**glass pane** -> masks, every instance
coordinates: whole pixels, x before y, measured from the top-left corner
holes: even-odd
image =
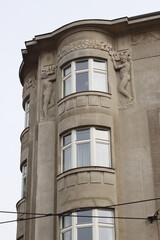
[[[71,73],[71,65],[67,66],[64,70],[64,77],[70,73]]]
[[[107,217],[109,218],[99,218],[98,221],[99,223],[103,223],[112,224],[114,223],[113,215],[113,211],[112,210],[108,210],[102,211],[104,210],[98,210],[98,216],[104,217],[102,216]]]
[[[66,170],[71,169],[71,147],[66,148],[68,149],[63,150],[63,170],[66,171]]]
[[[29,102],[30,104],[29,99],[25,104],[25,111],[29,109]]]
[[[72,240],[72,237],[71,230],[63,233],[62,234],[62,240]]]
[[[82,61],[76,62],[76,69],[77,71],[80,70],[88,69],[88,60],[84,60],[86,61]]]
[[[85,140],[90,139],[90,129],[87,129],[83,130],[77,130],[76,132],[76,136],[77,138],[75,139],[80,140]]]
[[[88,91],[89,88],[88,83],[88,72],[84,72],[82,73],[77,73],[76,76],[76,92],[87,91]]]
[[[63,85],[64,83],[64,96],[66,96],[70,94],[71,92],[71,77],[68,77],[68,78],[64,80]]]
[[[89,211],[83,211],[77,212],[77,224],[78,224],[92,223],[92,210],[87,210]]]
[[[106,62],[95,60],[93,62],[93,68],[102,70],[106,70]]]
[[[81,228],[77,229],[78,233],[78,237],[77,240],[92,240],[92,227],[88,227],[84,228]]]
[[[70,216],[67,216],[63,217],[63,228],[64,228],[68,227],[72,225],[72,217]]]
[[[96,139],[107,140],[109,141],[110,139],[110,132],[111,131],[107,130],[96,129],[95,134]]]
[[[99,230],[99,239],[102,240],[113,240],[114,239],[113,228],[108,228],[100,227]]]
[[[106,79],[106,75],[105,73],[95,72],[94,71],[93,84],[93,90],[106,92],[108,91],[107,86]]]
[[[25,164],[22,169],[23,174],[24,176],[27,172],[27,164]]]
[[[99,166],[110,167],[111,163],[110,165],[110,144],[100,143],[96,142],[96,165]]]
[[[25,123],[25,127],[29,127],[29,110],[27,110],[26,114]]]
[[[63,146],[65,146],[70,143],[71,143],[71,134],[69,134],[63,137]]]
[[[26,177],[24,177],[23,180],[23,197],[26,197]]]
[[[90,166],[90,143],[84,143],[82,144],[77,144],[77,166],[79,167],[86,166]]]

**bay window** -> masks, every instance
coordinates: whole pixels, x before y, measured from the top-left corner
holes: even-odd
[[[91,127],[89,128],[85,128],[81,129],[73,130],[66,134],[67,135],[62,136],[61,143],[62,168],[62,172],[73,168],[88,166],[94,166],[111,167],[111,161],[110,140],[110,130],[105,128],[97,128]]]
[[[103,60],[91,59],[92,58],[88,59],[73,61],[69,64],[63,68],[62,73],[63,97],[64,97],[72,93],[76,92],[91,91],[89,90],[97,91],[108,92],[107,73],[107,65],[106,61]]]
[[[83,239],[92,240],[113,240],[115,239],[114,226],[114,214],[112,209],[106,210],[95,209],[91,210],[83,211],[76,212],[66,216],[61,217],[61,240],[85,240]]]

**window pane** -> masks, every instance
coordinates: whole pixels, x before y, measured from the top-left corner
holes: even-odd
[[[89,166],[90,164],[90,143],[85,143],[81,144],[77,144],[77,166],[80,167],[85,166]]]
[[[64,228],[68,227],[72,225],[72,217],[70,216],[67,216],[63,217],[63,228]]]
[[[102,240],[113,240],[114,238],[114,236],[113,229],[111,228],[100,227],[99,230],[99,239]]]
[[[64,69],[64,77],[70,73],[71,73],[71,65],[70,65]]]
[[[96,142],[96,165],[99,166],[110,167],[111,163],[110,165],[110,144],[108,144]]]
[[[82,61],[76,62],[76,69],[77,71],[80,70],[88,69],[88,60],[84,60],[86,61]]]
[[[71,143],[71,134],[69,134],[63,137],[63,146],[65,146],[70,143]]]
[[[110,131],[109,130],[97,129],[96,128],[95,135],[96,139],[106,140],[110,140]]]
[[[62,240],[72,240],[72,236],[71,231],[67,231],[67,232],[62,233]]]
[[[106,62],[95,60],[93,62],[93,68],[102,70],[106,70]]]
[[[78,224],[92,223],[92,210],[88,210],[90,211],[83,211],[77,212],[77,224]]]
[[[98,221],[100,223],[113,224],[114,222],[113,215],[113,211],[112,210],[108,210],[102,211],[104,210],[98,210],[98,216],[104,217],[102,216],[107,217],[109,218],[99,218]]]
[[[95,72],[94,71],[93,84],[93,90],[106,92],[107,90],[108,92],[106,80],[106,75],[105,73]]]
[[[85,140],[90,139],[90,129],[86,129],[84,130],[77,130],[76,133],[77,140]]]
[[[87,227],[85,228],[79,228],[77,229],[78,233],[78,239],[76,240],[92,240],[92,228],[91,227]]]
[[[64,150],[63,151],[63,165],[64,171],[65,171],[71,168],[71,147],[69,147]]]
[[[76,92],[87,91],[89,89],[88,82],[88,72],[85,72],[81,73],[77,73],[76,76]]]
[[[66,96],[70,94],[71,92],[71,77],[69,77],[63,81],[64,87],[64,96]]]
[[[22,189],[23,187],[22,192],[23,196],[21,197],[26,197],[26,177],[24,177],[23,180],[23,184]]]

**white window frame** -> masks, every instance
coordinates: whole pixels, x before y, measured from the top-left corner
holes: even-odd
[[[22,198],[25,197],[26,197],[27,187],[27,163],[25,163],[22,167],[22,191],[21,192]]]
[[[25,128],[29,127],[29,116],[30,104],[30,100],[28,99],[25,103],[24,107],[25,115],[25,121],[24,126]]]
[[[90,143],[90,165],[84,165],[81,167],[97,166],[111,168],[111,132],[109,128],[88,127],[87,127],[86,128],[74,129],[69,132],[61,137],[61,172],[63,172],[73,168],[77,168],[78,167],[77,158],[77,144],[82,143]],[[96,147],[96,143],[99,143],[108,145],[108,156],[106,156],[106,160],[105,164],[100,165],[100,160],[99,162],[97,158],[96,160],[96,153],[97,149]],[[76,138],[76,132],[80,130],[88,130],[86,129],[90,129],[90,137],[89,139],[77,141]],[[67,169],[63,168],[65,167],[63,156],[64,156],[64,151],[68,148],[72,149],[71,150],[71,159],[69,164],[71,167]],[[99,130],[100,131],[103,133],[105,130],[108,135],[107,139],[97,138],[96,136],[96,132],[97,134]],[[71,136],[71,142],[66,145],[63,145],[64,140],[64,137],[68,136],[70,134]]]
[[[76,92],[76,74],[79,73],[83,73],[88,72],[88,91],[100,91],[109,93],[108,92],[108,86],[107,67],[107,61],[102,59],[98,59],[88,58],[90,59],[83,58],[85,59],[81,59],[74,61],[71,62],[64,67],[63,66],[62,73],[62,96],[64,97]],[[105,77],[105,89],[98,89],[94,88],[93,84],[94,80],[94,73],[100,73],[104,75]],[[64,82],[69,78],[71,78],[71,85],[70,87],[71,91],[67,94],[65,96],[64,86]],[[80,70],[76,70],[76,63],[80,62],[84,62],[82,61],[88,61],[88,68]],[[105,64],[105,69],[102,69],[94,68],[94,61],[96,62],[100,62],[104,64]],[[71,71],[66,76],[64,75],[65,69],[67,69],[70,65]],[[77,91],[80,92],[82,91]]]
[[[67,216],[70,219],[71,225],[68,226],[63,228],[63,221],[65,217],[61,217],[60,221],[61,231],[61,240],[65,240],[67,239],[63,238],[63,234],[67,233],[67,232],[71,231],[71,240],[79,240],[78,237],[78,229],[83,228],[91,227],[92,229],[92,240],[101,240],[99,234],[99,229],[102,228],[108,229],[112,229],[112,236],[110,239],[106,238],[109,240],[115,240],[115,230],[114,213],[113,209],[107,209],[107,210],[99,209],[92,209],[91,211],[92,213],[91,222],[85,223],[78,223],[78,219],[77,214],[79,212],[75,212]],[[100,221],[100,219],[104,219],[104,222]],[[101,215],[99,215],[103,212],[103,216]],[[84,211],[81,211],[82,215]],[[99,214],[99,210],[102,212],[100,213]],[[108,219],[107,217],[108,215]]]

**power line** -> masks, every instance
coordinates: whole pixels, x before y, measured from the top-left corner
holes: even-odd
[[[4,224],[16,222],[25,221],[35,219],[47,217],[54,216],[65,216],[76,217],[78,216],[73,214],[67,215],[67,213],[63,214],[56,214],[50,213],[46,214],[42,213],[29,213],[25,212],[9,211],[0,211],[0,213],[15,214],[35,215],[39,215],[38,216],[25,218],[16,219],[8,221],[0,222],[0,224]],[[160,200],[160,198],[151,198],[153,199],[148,199],[135,201],[122,203],[118,204],[109,205],[102,208],[108,208],[127,205],[134,204],[136,204],[146,202]],[[127,220],[148,220],[148,218],[129,217],[119,217],[113,216],[115,217],[99,216],[91,216],[81,215],[77,217],[100,218],[122,219]],[[160,220],[160,219],[157,218],[156,221]]]
[[[115,219],[128,220],[148,220],[148,218],[144,218],[132,217],[118,217],[114,216],[116,217],[99,216],[91,216],[82,215],[78,216],[79,217],[95,218],[111,219]],[[26,218],[17,219],[8,221],[0,222],[0,225],[9,223],[18,222],[30,220],[43,218],[47,217],[56,216],[60,216],[57,214],[45,214],[47,215],[41,216]],[[77,217],[77,216],[78,215],[74,215],[70,214],[71,215],[66,215],[64,216],[73,217]],[[159,221],[160,219],[156,218],[158,219],[154,219],[157,221]]]
[[[160,197],[156,198],[152,198],[150,199],[140,200],[134,201],[121,203],[117,204],[108,205],[101,208],[108,208],[120,206],[135,204],[146,202],[155,201],[160,200]],[[52,213],[46,213],[48,214],[44,213],[30,213],[26,212],[12,211],[0,211],[0,213],[15,214],[21,214],[32,215],[36,215],[45,216],[50,214],[54,214]],[[84,208],[87,209],[92,209],[90,208]]]

